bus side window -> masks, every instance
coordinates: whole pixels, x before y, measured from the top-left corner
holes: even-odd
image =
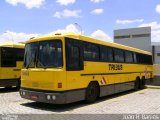
[[[143,55],[139,54],[141,53],[136,53],[137,62],[138,64],[142,64],[143,62]]]
[[[100,58],[99,53],[100,55],[99,46],[98,45],[86,42],[84,42],[84,60],[89,61],[99,61]]]
[[[80,57],[80,53],[79,55],[80,51],[79,48],[75,46],[71,46],[68,50],[70,54],[68,54],[68,59],[69,57],[68,61],[69,59],[68,63],[69,67],[75,68],[79,66],[80,64],[80,60],[79,62]]]
[[[152,64],[152,57],[148,55],[145,55],[144,59],[144,63],[147,64],[153,65]]]
[[[15,51],[16,57],[16,61],[23,61],[24,57],[24,49],[16,48]]]
[[[133,63],[133,56],[132,52],[126,51],[125,52],[125,62],[128,63]]]
[[[12,48],[4,47],[1,49],[1,66],[4,67],[16,67],[15,51],[14,49],[16,48]]]
[[[152,57],[153,56],[148,56],[149,61],[148,61],[151,66],[153,64]]]
[[[66,38],[66,68],[68,71],[77,70],[83,70],[83,50],[81,44],[81,42],[79,41],[68,38]]]
[[[137,63],[137,60],[136,53],[133,53],[134,63]]]
[[[113,61],[113,55],[112,48],[104,46],[99,47],[101,48],[101,61],[107,62],[106,61],[108,62],[109,60],[109,62]]]
[[[114,52],[114,58],[115,62],[124,62],[124,51],[119,49],[116,49],[115,47]]]

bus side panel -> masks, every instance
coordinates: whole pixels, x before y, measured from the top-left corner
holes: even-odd
[[[1,87],[14,86],[19,86],[21,74],[21,70],[23,62],[19,61],[17,62],[16,63],[16,67],[1,67],[1,72],[0,81],[0,85]]]
[[[21,72],[21,70],[23,62],[19,61],[16,62],[16,67],[1,67],[1,78],[0,79],[15,79],[20,78]]]
[[[137,77],[143,78],[141,77],[145,76],[146,72],[148,73],[148,78],[151,78],[152,69],[153,71],[152,65],[144,65],[132,64],[114,63],[97,62],[85,61],[84,64],[84,70],[80,71],[67,71],[67,89],[70,90],[74,90],[78,89],[81,90],[85,90],[90,82],[93,81],[98,81],[98,82],[100,86],[100,96],[104,96],[121,92],[129,90],[134,89],[134,83]],[[122,65],[123,67],[123,69],[119,70],[112,70],[109,68],[109,64],[117,65]],[[82,100],[85,96],[85,93],[82,91],[80,95],[76,97],[81,97]],[[105,83],[101,82],[105,80]]]

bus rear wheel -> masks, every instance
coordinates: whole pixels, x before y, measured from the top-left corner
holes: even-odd
[[[137,77],[134,83],[134,90],[138,90],[140,86],[140,79],[138,78]]]
[[[6,86],[5,89],[7,90],[12,88],[12,86]]]
[[[140,89],[144,89],[145,87],[145,77],[142,77],[140,87]]]
[[[21,83],[21,78],[19,78],[18,83],[16,87],[18,89],[20,89]]]
[[[99,90],[98,86],[95,82],[91,82],[88,86],[86,90],[86,96],[85,96],[87,104],[88,103],[92,103],[92,102],[96,101],[97,97],[98,99],[99,94]]]

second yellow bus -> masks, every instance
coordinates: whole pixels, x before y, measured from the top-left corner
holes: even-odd
[[[18,43],[3,43],[1,44],[0,45],[0,87],[11,88],[9,87],[15,86],[19,87],[20,85],[21,69],[23,65],[24,49],[24,44]]]

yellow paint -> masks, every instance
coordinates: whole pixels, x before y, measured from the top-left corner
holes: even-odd
[[[7,42],[6,43],[2,43],[1,42],[0,47],[8,47],[13,48],[11,47],[16,48],[24,48],[25,44],[21,43],[17,43]]]

